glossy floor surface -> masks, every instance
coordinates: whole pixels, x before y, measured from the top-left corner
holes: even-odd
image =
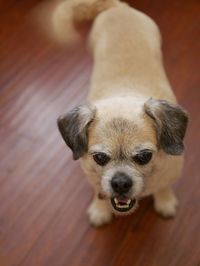
[[[154,1],[143,0],[129,1],[132,5],[150,15],[159,24],[162,34],[165,65],[170,80],[179,101],[190,112],[190,121],[186,139],[186,158],[182,177],[174,187],[180,202],[180,206],[176,218],[171,220],[165,220],[156,215],[152,206],[152,199],[148,198],[142,201],[139,208],[133,215],[123,218],[117,218],[110,224],[99,229],[95,229],[90,226],[85,211],[93,194],[80,168],[79,163],[72,160],[71,152],[65,146],[56,128],[56,120],[59,115],[79,103],[83,102],[87,94],[92,65],[92,61],[82,43],[75,52],[56,47],[33,27],[29,24],[29,12],[40,1],[32,0],[9,0],[0,2],[0,168],[0,266],[7,266],[77,266],[82,265],[93,266],[130,266],[195,266],[200,265],[200,144],[200,74],[200,2],[196,0]]]

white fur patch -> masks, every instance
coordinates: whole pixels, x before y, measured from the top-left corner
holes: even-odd
[[[90,222],[92,225],[97,227],[107,223],[112,219],[112,214],[111,209],[107,200],[101,200],[97,198],[95,198],[91,204],[88,209],[88,213]]]

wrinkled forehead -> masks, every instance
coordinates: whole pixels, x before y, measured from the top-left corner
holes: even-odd
[[[141,117],[135,120],[127,119],[123,117],[114,117],[114,118],[102,120],[97,122],[93,128],[89,143],[89,149],[96,151],[102,151],[120,156],[120,157],[129,156],[135,152],[141,149],[149,149],[156,150],[156,136],[155,131],[152,124],[148,121]]]

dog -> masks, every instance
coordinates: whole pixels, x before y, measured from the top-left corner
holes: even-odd
[[[177,180],[181,173],[184,157],[184,146],[183,141],[187,127],[188,113],[178,104],[165,73],[162,60],[161,45],[161,36],[158,27],[150,17],[124,3],[117,0],[64,0],[58,4],[52,15],[52,23],[54,35],[59,42],[67,44],[78,40],[79,36],[74,27],[74,22],[94,19],[89,38],[89,46],[94,59],[94,64],[88,102],[72,109],[69,113],[62,115],[58,118],[58,128],[65,142],[72,151],[74,160],[79,159],[82,167],[95,193],[94,199],[88,209],[89,220],[93,226],[100,226],[111,221],[113,215],[125,215],[133,213],[141,199],[146,196],[153,195],[155,211],[165,217],[173,217],[176,213],[178,202],[172,188],[173,183]]]

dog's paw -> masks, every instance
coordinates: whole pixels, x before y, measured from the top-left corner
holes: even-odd
[[[172,193],[169,198],[165,199],[166,198],[161,199],[161,197],[159,200],[155,200],[154,207],[155,211],[159,214],[163,216],[165,218],[171,218],[175,216],[177,211],[178,204],[178,200],[176,198]]]
[[[90,222],[93,226],[98,227],[110,222],[112,218],[112,214],[110,209],[109,208],[108,204],[105,200],[101,200],[95,199],[91,204],[88,209],[87,214],[88,212],[89,220]]]

